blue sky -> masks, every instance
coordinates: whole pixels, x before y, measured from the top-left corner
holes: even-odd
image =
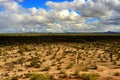
[[[47,0],[24,0],[21,4],[22,6],[26,8],[34,7],[41,8],[39,7],[46,8],[45,2],[46,4]],[[50,0],[48,1],[61,2],[66,1],[64,0]],[[67,0],[68,1],[73,1],[71,0]]]
[[[0,32],[3,33],[8,33],[31,32],[39,32],[43,33],[50,32],[56,33],[75,32],[102,32],[111,31],[120,32],[120,1],[118,0],[94,0],[48,0],[50,1],[46,0],[0,0]]]
[[[20,3],[23,7],[28,8],[34,7],[38,8],[42,7],[40,8],[46,8],[45,4],[46,0],[25,0],[21,3]]]

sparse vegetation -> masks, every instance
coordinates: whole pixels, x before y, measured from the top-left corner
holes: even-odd
[[[97,80],[100,75],[100,80],[102,76],[111,77],[109,78],[113,79],[117,77],[118,79],[120,75],[119,71],[120,69],[120,41],[119,36],[88,36],[77,36],[73,35],[75,36],[62,36],[62,39],[61,36],[10,36],[1,36],[0,39],[0,79],[3,80],[24,80],[22,79],[29,80],[59,80],[59,77],[61,80],[66,79],[64,80],[71,78],[81,80]],[[114,69],[114,74],[113,72]]]
[[[52,75],[42,74],[32,74],[30,80],[53,80],[53,76]]]
[[[89,74],[81,74],[81,76],[83,79],[84,80],[97,80],[99,76],[100,75],[95,73],[91,73]]]

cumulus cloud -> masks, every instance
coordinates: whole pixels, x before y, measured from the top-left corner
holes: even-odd
[[[111,29],[115,28],[117,28],[112,26],[118,25],[116,26],[120,26],[120,14],[119,16],[120,12],[120,0],[85,0],[87,1],[83,0],[75,0],[71,2],[62,2],[60,3],[48,1],[46,4],[48,6],[56,10],[67,9],[71,9],[77,11],[79,11],[82,17],[89,18],[93,17],[97,17],[100,18],[100,24],[102,24],[101,27],[104,25],[105,26],[110,26],[110,24],[113,28],[108,27],[106,27]],[[118,27],[117,29],[120,31],[120,28]],[[98,27],[100,27],[99,25]],[[100,30],[99,28],[98,30]]]
[[[66,1],[64,2],[55,2],[49,1],[45,4],[48,6],[52,8],[53,9],[57,10],[66,9],[70,9],[78,11],[82,14],[83,17],[96,17],[107,16],[111,14],[111,11],[114,11],[112,10],[116,11],[120,11],[120,7],[119,9],[120,5],[120,1],[118,0],[113,0],[115,1],[111,0],[86,0],[88,1],[82,0],[75,0],[71,2]]]
[[[81,7],[84,3],[85,5],[85,0],[74,0],[71,2],[66,1],[62,2],[54,2],[50,1],[46,2],[46,5],[53,9],[58,10],[66,9],[70,9],[74,10],[78,7]]]
[[[13,0],[0,0],[0,7],[2,7],[3,11],[0,12],[0,32],[4,31],[3,30],[7,32],[24,32],[28,31],[41,32],[94,32],[105,31],[109,30],[120,31],[120,9],[120,0],[86,0],[88,1],[82,0],[74,0],[70,2],[66,1],[62,2],[54,2],[50,1],[46,2],[46,5],[51,8],[48,10],[41,8],[36,8],[34,7],[30,8],[26,8],[22,7],[19,3]],[[88,18],[94,18],[92,17],[97,17],[100,19],[96,21],[89,24],[86,24],[87,17]],[[23,0],[18,0],[19,2],[23,2]]]
[[[78,13],[74,11],[70,11],[66,9],[67,10],[59,10],[61,11],[51,10],[47,11],[44,9],[38,8],[40,9],[35,8],[35,7],[27,9],[24,8],[20,6],[17,2],[13,1],[6,1],[8,2],[4,2],[0,4],[4,10],[5,11],[0,12],[0,22],[2,26],[0,26],[1,28],[1,30],[6,28],[7,29],[11,28],[14,32],[14,29],[17,29],[19,31],[23,30],[24,31],[36,31],[47,32],[51,30],[52,32],[53,30],[51,29],[54,29],[54,31],[58,30],[57,28],[62,28],[59,31],[63,28],[59,27],[64,25],[62,25],[62,22],[70,21],[68,22],[77,21],[81,20],[82,23],[83,19],[82,17],[81,19],[81,17]],[[11,5],[11,7],[8,6]],[[56,28],[52,28],[55,27],[56,27]],[[70,22],[69,24],[71,24]]]

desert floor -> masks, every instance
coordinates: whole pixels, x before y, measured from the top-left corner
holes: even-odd
[[[110,40],[91,40],[71,41],[48,41],[32,42],[24,42],[22,43],[18,42],[14,42],[11,44],[7,44],[5,43],[9,43],[13,40],[8,40],[8,42],[4,42],[0,44],[0,80],[120,80],[120,41],[119,39],[115,40],[111,37]]]

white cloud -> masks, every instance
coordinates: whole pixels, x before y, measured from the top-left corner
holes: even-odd
[[[7,0],[3,1],[0,1],[0,7],[1,5],[3,9],[8,12],[15,12],[13,13],[18,12],[20,13],[23,8],[16,2],[11,0]]]
[[[46,5],[52,8],[53,9],[59,10],[66,9],[76,9],[74,8],[79,7],[84,4],[85,4],[85,0],[74,0],[71,2],[66,1],[62,2],[54,2],[50,1],[46,2]]]
[[[86,1],[82,0],[75,0],[71,2],[66,1],[62,2],[55,2],[49,1],[45,4],[51,8],[51,9],[47,11],[47,10],[40,8],[34,8],[36,7],[28,8],[28,9],[21,6],[20,4],[13,0],[0,0],[0,7],[4,8],[2,9],[4,10],[0,12],[0,31],[5,30],[3,31],[9,32],[9,30],[12,31],[27,31],[46,32],[86,32],[105,31],[109,31],[111,30],[116,31],[120,31],[120,7],[120,1],[118,0],[114,0],[114,4],[113,5],[113,0],[90,0]],[[96,22],[94,22],[90,24],[86,24],[85,22],[86,18],[91,18],[93,17],[98,17],[100,20]],[[22,2],[24,0],[18,0],[18,1]],[[80,13],[80,14],[76,12],[77,11],[81,12]],[[115,25],[116,24],[118,25]]]
[[[97,17],[104,16],[109,14],[109,7],[106,6],[105,3],[107,4],[105,1],[107,0],[103,0],[102,2],[99,0],[94,1],[96,0],[91,1],[93,0],[84,1],[86,0],[75,0],[72,2],[66,2],[68,1],[58,3],[56,2],[49,1],[45,4],[48,6],[52,8],[57,10],[66,9],[70,9],[74,10],[79,11],[81,12],[82,16],[87,17]]]

